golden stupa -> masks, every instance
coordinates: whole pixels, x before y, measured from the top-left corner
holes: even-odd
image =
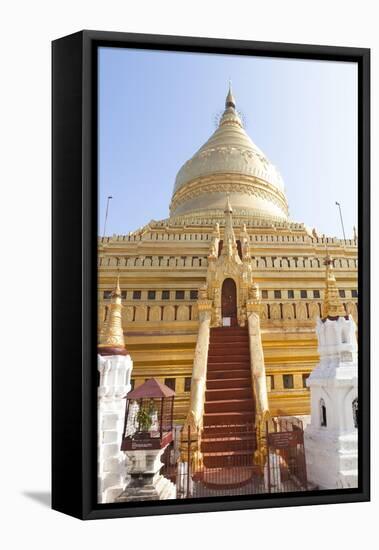
[[[121,312],[125,341],[134,363],[132,378],[136,387],[152,376],[176,390],[175,419],[182,424],[188,416],[196,344],[199,336],[200,317],[209,311],[210,326],[220,326],[224,320],[222,272],[229,272],[236,283],[235,308],[237,325],[244,326],[251,311],[259,313],[260,327],[269,408],[272,415],[308,415],[310,406],[309,393],[305,381],[318,360],[315,319],[324,316],[323,301],[338,303],[338,314],[351,314],[357,322],[357,239],[342,240],[318,235],[316,230],[310,231],[304,224],[290,220],[283,182],[279,172],[247,135],[237,111],[233,93],[229,88],[224,111],[217,129],[209,139],[178,172],[167,219],[149,222],[146,226],[129,234],[100,238],[98,246],[98,311],[100,344],[104,344],[103,329],[112,310],[112,288],[118,275],[123,308],[116,308]],[[325,246],[334,260],[333,282],[328,282],[329,296],[325,296]]]

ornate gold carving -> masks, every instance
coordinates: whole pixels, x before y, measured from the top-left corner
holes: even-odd
[[[210,248],[209,257],[208,259],[215,259],[218,257],[218,253],[220,238],[220,228],[219,223],[216,223],[213,232],[211,244]]]
[[[212,193],[239,193],[257,197],[270,202],[283,211],[284,216],[288,216],[288,205],[285,195],[276,187],[256,177],[238,177],[238,181],[225,183],[225,177],[220,177],[215,175],[210,182],[210,177],[197,179],[188,183],[174,194],[170,206],[170,212],[174,213],[177,208],[183,203],[196,197]],[[235,179],[236,175],[231,175]]]
[[[143,305],[138,305],[140,306],[136,306],[135,315],[135,321],[142,321],[142,322],[147,320],[147,306]]]
[[[296,302],[296,319],[299,320],[306,320],[307,318],[307,311],[306,304],[302,302],[298,302],[297,304]]]
[[[170,306],[165,306],[163,310],[163,320],[166,321],[174,321],[175,319],[175,310],[174,306],[168,305]]]
[[[161,307],[159,306],[153,306],[150,308],[149,315],[149,321],[160,321],[161,319]]]
[[[123,308],[123,320],[126,322],[132,322],[134,317],[134,307],[132,306],[127,306]]]
[[[285,303],[282,305],[282,309],[283,319],[294,319],[294,311],[293,304],[289,303]]]
[[[243,224],[242,229],[240,232],[240,240],[241,244],[242,256],[243,261],[250,260],[250,255],[249,238],[246,227],[246,224]]]
[[[270,318],[273,320],[277,320],[281,319],[281,313],[280,304],[276,303],[272,303],[271,305],[270,303]]]
[[[256,416],[256,426],[257,448],[255,452],[254,459],[256,465],[260,466],[262,473],[263,473],[265,465],[267,461],[267,432],[272,430],[273,426],[272,419],[269,411],[268,410],[263,413]]]
[[[320,311],[318,303],[312,302],[308,304],[309,318],[312,319],[317,319],[320,315]]]
[[[178,321],[188,321],[189,319],[189,310],[188,306],[184,305],[180,305],[177,310],[177,314],[176,319]]]

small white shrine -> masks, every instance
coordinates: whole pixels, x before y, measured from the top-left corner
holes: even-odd
[[[316,328],[320,361],[307,380],[307,384],[311,392],[311,422],[305,429],[305,446],[308,480],[320,489],[353,488],[358,486],[358,382],[356,325],[351,315],[347,315],[341,302],[333,271],[332,261],[328,256],[325,261],[326,267],[326,284],[322,319],[318,319]]]
[[[119,280],[113,291],[105,325],[101,334],[98,349],[98,369],[100,377],[98,391],[98,503],[105,503],[114,502],[116,498],[124,488],[127,475],[125,454],[121,450],[121,445],[125,408],[125,398],[131,387],[130,381],[133,364],[130,356],[125,348],[121,315],[122,306]]]

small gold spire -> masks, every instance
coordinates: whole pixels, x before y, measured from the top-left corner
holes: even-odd
[[[327,254],[325,258],[324,264],[326,267],[326,273],[325,290],[322,315],[323,319],[329,318],[342,317],[346,316],[345,310],[340,298],[339,294],[333,268],[333,261],[331,257]]]
[[[116,284],[116,285],[112,292],[112,297],[120,297],[121,299],[121,293],[119,281],[120,277],[119,272],[117,277]]]
[[[122,307],[121,293],[119,279],[119,275],[118,275],[115,287],[112,292],[111,297],[111,302],[108,309],[108,313],[100,339],[99,348],[118,348],[125,349],[125,344],[122,323]]]

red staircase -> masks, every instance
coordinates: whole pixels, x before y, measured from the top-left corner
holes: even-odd
[[[251,378],[249,340],[248,329],[240,327],[211,328],[208,356],[207,378],[201,449],[203,454],[204,468],[221,470],[231,467],[239,467],[246,468],[251,473],[253,462],[252,458],[256,445],[254,425],[254,411],[253,394]],[[217,480],[224,485],[228,483],[224,473]]]

